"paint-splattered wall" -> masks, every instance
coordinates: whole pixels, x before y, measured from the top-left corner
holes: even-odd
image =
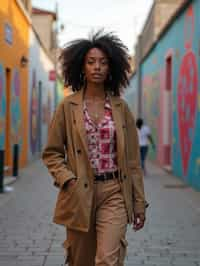
[[[134,115],[136,117],[137,117],[138,105],[138,101],[137,103],[138,98],[137,87],[137,76],[135,75],[130,79],[130,83],[128,87],[124,92],[123,98],[125,99],[128,104],[130,109]]]
[[[28,64],[22,64],[22,59],[28,59],[29,33],[29,20],[17,1],[5,0],[0,3],[0,36],[1,40],[0,45],[0,149],[4,150],[5,158],[5,165],[12,169],[13,161],[13,149],[14,145],[19,145],[19,163],[20,167],[25,166],[27,161],[27,108],[28,68]]]
[[[30,51],[29,86],[29,159],[35,158],[42,149],[46,142],[48,128],[55,105],[55,99],[56,95],[55,90],[55,81],[51,81],[49,78],[49,72],[54,69],[54,65],[45,52],[41,46],[33,31],[31,29],[30,38]]]
[[[162,165],[170,165],[174,174],[180,177],[197,189],[200,189],[200,140],[199,136],[200,128],[200,90],[199,86],[200,68],[200,19],[200,0],[191,1],[191,3],[176,19],[167,31],[157,43],[149,55],[142,64],[142,80],[143,98],[142,102],[144,117],[146,121],[152,129],[154,139],[157,141],[156,152],[151,151],[151,157],[155,159]]]

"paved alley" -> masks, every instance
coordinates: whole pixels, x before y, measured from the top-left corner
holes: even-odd
[[[200,193],[183,184],[179,179],[168,174],[150,163],[148,165],[148,174],[145,178],[145,187],[147,199],[150,203],[147,213],[147,221],[145,227],[142,231],[136,233],[129,227],[127,237],[129,244],[126,262],[125,266],[196,266],[200,265]],[[51,223],[57,190],[53,185],[52,179],[48,174],[46,168],[38,161],[33,163],[30,167],[23,170],[18,180],[12,185],[15,191],[8,193],[0,194],[0,266],[59,266],[63,265],[64,259],[64,252],[61,245],[65,238],[65,232],[64,228]]]

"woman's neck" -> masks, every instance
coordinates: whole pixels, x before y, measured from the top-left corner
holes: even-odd
[[[88,84],[85,90],[85,94],[84,96],[86,99],[91,98],[89,99],[93,98],[97,98],[104,99],[105,97],[105,90],[103,85],[101,83],[100,85],[94,84]]]

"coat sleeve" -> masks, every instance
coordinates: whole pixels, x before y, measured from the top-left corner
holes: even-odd
[[[146,204],[144,192],[143,173],[141,166],[140,157],[139,145],[138,140],[138,136],[134,117],[129,108],[126,102],[125,105],[125,115],[126,119],[127,137],[126,143],[127,141],[127,163],[129,171],[131,174],[132,178],[133,204],[133,208],[134,214],[140,213],[141,214],[145,214],[145,204]]]
[[[66,160],[65,155],[65,149],[67,149],[67,141],[66,128],[64,108],[64,104],[65,103],[61,102],[54,114],[49,128],[47,144],[43,152],[42,157],[42,158],[50,173],[53,177],[55,181],[54,184],[56,186],[62,188],[65,182],[75,177],[75,176],[72,171],[67,168]]]

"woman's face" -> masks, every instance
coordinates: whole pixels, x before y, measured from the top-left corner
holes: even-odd
[[[87,82],[99,84],[104,83],[107,78],[109,71],[109,64],[108,59],[104,52],[97,48],[91,48],[86,55],[84,64],[84,68],[83,71],[86,78]]]

